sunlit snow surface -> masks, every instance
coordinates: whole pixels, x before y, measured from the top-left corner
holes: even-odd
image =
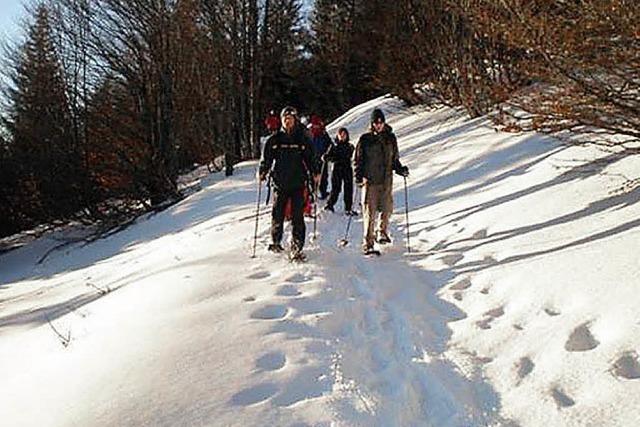
[[[568,147],[541,135],[499,133],[483,117],[472,120],[452,109],[408,109],[396,100],[385,96],[352,109],[330,126],[332,136],[340,125],[349,127],[354,143],[367,126],[372,108],[381,106],[400,140],[401,159],[412,170],[408,182],[411,253],[407,253],[403,180],[396,179],[392,243],[378,259],[361,256],[362,218],[355,219],[345,248],[338,245],[348,223],[340,201],[335,213],[321,213],[316,240],[312,239],[313,221],[307,219],[307,264],[291,264],[281,256],[268,253],[270,207],[261,205],[257,257],[250,259],[255,223],[255,162],[240,164],[230,179],[217,174],[202,178],[200,191],[160,214],[145,217],[124,231],[90,244],[74,243],[43,256],[65,236],[55,233],[0,257],[0,425],[13,426],[121,426],[126,425],[301,426],[634,426],[640,418],[640,290],[639,286],[640,222],[640,188],[635,183],[640,160],[590,147]]]

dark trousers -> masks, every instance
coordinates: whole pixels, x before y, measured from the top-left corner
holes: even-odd
[[[353,174],[351,168],[341,168],[337,166],[334,166],[332,175],[331,188],[331,194],[327,204],[333,207],[337,201],[340,192],[343,184],[344,184],[344,203],[345,211],[349,211],[352,209],[353,191]]]
[[[272,217],[271,234],[273,243],[279,244],[283,236],[285,209],[288,200],[291,200],[292,220],[293,231],[292,229],[293,243],[295,248],[301,250],[305,242],[305,225],[303,213],[304,209],[304,199],[303,188],[292,190],[282,190],[276,189],[274,192],[274,201],[272,213]]]
[[[321,177],[319,187],[319,191],[322,198],[326,197],[328,193],[328,174],[329,164],[326,162],[322,162],[320,163],[321,171]]]

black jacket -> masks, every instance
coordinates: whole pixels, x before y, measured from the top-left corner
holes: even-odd
[[[297,126],[290,136],[282,129],[270,137],[265,144],[259,168],[260,175],[270,172],[276,188],[282,190],[292,190],[303,188],[308,181],[310,174],[317,175],[317,166],[313,158],[313,149],[303,126]]]
[[[348,141],[342,142],[336,139],[334,144],[331,145],[325,157],[326,161],[334,162],[335,166],[334,167],[341,170],[347,171],[351,171],[351,165],[354,148],[352,144]]]
[[[403,167],[399,160],[398,146],[396,137],[390,126],[386,125],[384,129],[379,135],[371,131],[362,135],[359,140],[355,150],[354,165],[354,169],[356,182],[360,182],[365,178],[369,184],[376,185],[391,185],[392,181],[392,172],[401,173]]]

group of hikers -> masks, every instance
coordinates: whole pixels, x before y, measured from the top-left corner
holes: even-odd
[[[303,251],[306,232],[304,218],[308,195],[319,193],[318,198],[327,200],[323,210],[334,212],[334,207],[342,190],[345,214],[353,216],[358,214],[353,208],[353,182],[361,189],[364,232],[362,248],[364,254],[378,253],[374,248],[374,243],[387,244],[391,242],[388,230],[390,216],[393,211],[393,172],[404,177],[408,176],[408,168],[400,163],[396,136],[386,121],[382,110],[374,109],[371,114],[371,128],[361,136],[355,147],[351,144],[349,130],[343,127],[338,130],[335,140],[331,140],[320,117],[313,115],[307,127],[294,107],[285,107],[278,117],[273,110],[264,122],[270,135],[264,146],[258,172],[258,178],[261,183],[268,180],[274,191],[271,228],[271,243],[267,250],[274,252],[284,252],[282,242],[285,217],[289,210],[292,223],[292,241],[290,254],[291,260],[305,260]],[[330,162],[333,166],[331,176],[331,192],[327,191]]]

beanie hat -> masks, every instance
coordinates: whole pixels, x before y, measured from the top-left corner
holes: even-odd
[[[385,118],[384,114],[381,109],[377,108],[373,110],[371,114],[371,123],[373,123],[379,120],[380,120],[383,122],[385,122]]]
[[[286,115],[293,115],[296,119],[298,118],[298,114],[296,109],[294,107],[288,106],[284,108],[283,108],[280,115],[281,119],[283,120]]]

